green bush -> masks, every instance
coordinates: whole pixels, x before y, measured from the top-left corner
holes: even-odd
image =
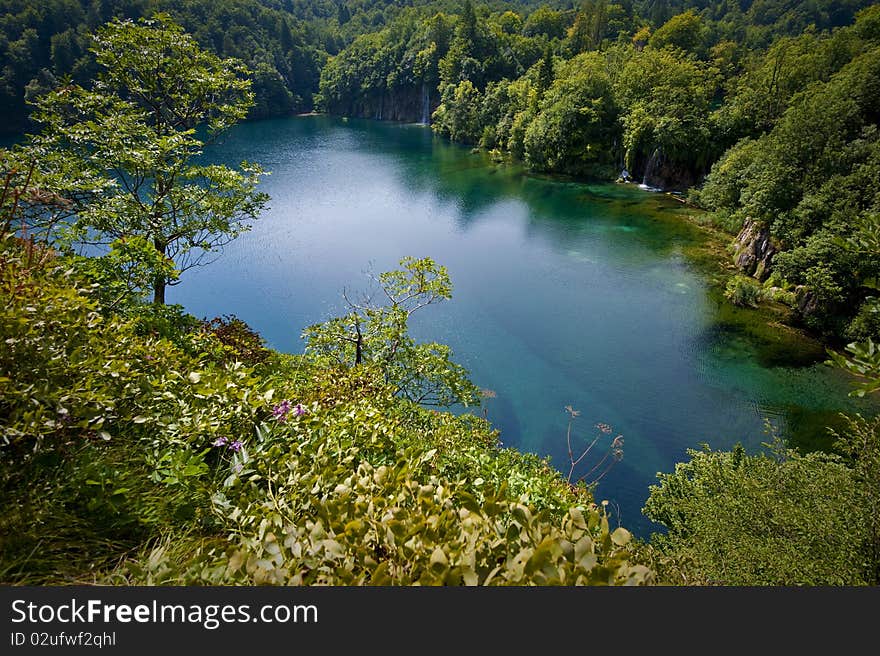
[[[607,514],[563,483],[557,473],[526,458],[499,458],[499,447],[468,442],[474,422],[407,406],[386,393],[321,407],[317,402],[303,404],[303,414],[260,427],[254,439],[229,461],[228,477],[213,498],[214,506],[235,539],[226,549],[215,543],[198,545],[187,558],[170,557],[167,543],[124,564],[107,580],[150,583],[391,585],[428,584],[627,584],[652,582],[652,572],[633,560],[630,534],[624,529],[610,530]],[[544,490],[533,499],[533,490]]]
[[[226,362],[230,363],[238,361],[250,366],[263,362],[269,357],[270,352],[266,347],[264,339],[245,322],[232,315],[227,315],[203,321],[201,325],[201,331],[216,338],[223,347],[222,359]]]
[[[94,577],[98,565],[118,561],[122,554],[183,522],[213,521],[209,512],[210,444],[220,436],[253,431],[256,413],[266,406],[248,369],[215,365],[165,340],[141,333],[139,321],[107,312],[96,301],[94,284],[77,276],[68,258],[31,258],[13,239],[0,243],[0,331],[5,336],[0,345],[0,436],[0,481],[9,510],[0,521],[0,568],[4,581],[43,583],[78,576]],[[187,334],[176,334],[179,341],[188,340]]]
[[[690,450],[688,462],[677,464],[673,473],[658,475],[660,484],[652,487],[644,511],[649,518],[667,527],[667,534],[652,536],[651,543],[675,562],[674,569],[690,584],[753,585],[873,585],[877,583],[877,452],[877,422],[863,430],[853,425],[850,437],[870,435],[869,450],[860,450],[859,457],[870,464],[865,475],[837,457],[815,453],[803,456],[777,445],[770,454],[747,455],[740,446],[731,452]]]
[[[746,276],[736,275],[727,281],[724,296],[735,305],[742,307],[756,307],[765,297],[764,291],[760,283],[754,279]]]

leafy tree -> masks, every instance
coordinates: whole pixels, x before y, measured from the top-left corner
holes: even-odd
[[[854,489],[861,515],[864,519],[863,529],[864,541],[861,545],[865,559],[866,579],[876,585],[880,582],[880,418],[869,419],[858,415],[849,419],[846,428],[841,433],[831,432],[837,438],[835,444],[852,471],[856,484]],[[873,375],[875,380],[880,379],[875,370]]]
[[[159,15],[150,20],[113,22],[97,31],[93,51],[99,65],[104,69],[91,90],[69,83],[38,100],[36,117],[43,131],[30,139],[28,148],[57,192],[73,204],[76,219],[67,238],[101,242],[136,237],[147,238],[160,256],[172,260],[179,271],[204,263],[207,257],[245,229],[267,202],[267,196],[255,190],[262,169],[245,161],[238,171],[225,166],[198,163],[204,146],[245,116],[254,100],[243,64],[205,52],[167,16]],[[164,304],[166,286],[177,281],[165,271],[157,269],[152,281],[155,303]],[[66,172],[78,168],[86,172],[72,179]]]
[[[740,446],[731,452],[689,450],[689,461],[677,464],[674,473],[658,475],[659,484],[652,487],[643,513],[669,530],[665,535],[652,535],[652,543],[664,553],[673,557],[686,583],[736,585],[876,585],[876,517],[870,519],[869,512],[876,510],[877,490],[867,487],[871,483],[837,457],[815,453],[803,456],[776,443],[769,454],[747,455]],[[875,469],[877,454],[877,424],[872,425],[869,459]],[[874,502],[867,504],[864,495],[870,495]]]
[[[874,324],[867,330],[868,336],[862,341],[855,341],[848,344],[843,354],[829,349],[829,355],[833,363],[863,380],[851,394],[860,397],[880,390],[880,350],[871,335],[880,333],[876,324],[880,323],[880,300],[875,296],[868,296],[863,304],[860,315],[855,318]],[[856,228],[853,235],[846,240],[840,239],[836,243],[844,249],[854,253],[860,258],[875,258],[880,251],[880,215],[872,214],[865,218]],[[874,292],[880,291],[880,282],[874,277],[863,281],[864,286]]]
[[[400,261],[401,269],[380,274],[377,280],[383,304],[368,297],[356,303],[344,295],[351,311],[347,315],[307,327],[302,335],[307,341],[306,352],[346,366],[374,365],[380,368],[387,382],[394,386],[395,393],[418,403],[448,406],[455,403],[471,404],[476,398],[477,389],[467,378],[466,371],[451,360],[452,352],[448,346],[435,343],[417,343],[408,333],[408,321],[413,312],[451,297],[452,285],[445,267],[438,266],[429,258],[419,259],[408,257]]]
[[[482,132],[480,117],[480,112],[482,97],[478,89],[469,80],[465,80],[456,85],[447,85],[441,100],[441,105],[435,113],[433,118],[435,131],[448,136],[451,140],[463,143],[475,143],[480,139]]]
[[[650,167],[656,176],[658,169],[650,163],[659,164],[666,170],[659,177],[668,184],[679,186],[690,186],[711,163],[713,152],[709,119],[711,103],[717,87],[717,80],[711,68],[678,51],[648,47],[641,52],[634,52],[624,61],[614,80],[617,101],[623,109],[621,119],[624,129],[623,140],[626,167],[634,174],[645,173]]]
[[[523,33],[527,36],[536,36],[541,35],[551,39],[561,39],[565,37],[566,30],[569,26],[571,21],[570,17],[564,12],[555,10],[547,6],[541,6],[531,13],[527,18],[523,26]]]
[[[824,82],[816,82],[795,97],[771,131],[758,139],[740,142],[713,166],[700,195],[703,204],[736,228],[749,218],[767,227],[780,248],[772,263],[778,284],[798,293],[797,313],[810,328],[828,338],[877,339],[880,323],[873,319],[872,305],[866,301],[875,294],[870,285],[880,272],[878,252],[867,248],[856,249],[846,246],[880,209],[876,180],[880,172],[880,133],[877,128],[877,99],[880,95],[880,48],[874,46],[859,54]]]
[[[142,301],[146,290],[151,289],[157,274],[169,281],[176,280],[179,273],[174,266],[174,262],[160,254],[149,239],[141,234],[128,237],[120,237],[109,244],[109,250],[101,256],[79,257],[73,260],[77,271],[97,285],[96,295],[105,311],[116,311],[120,313],[126,310],[135,310]]]
[[[692,9],[671,18],[657,29],[650,37],[649,45],[654,48],[664,48],[673,47],[688,52],[698,52],[704,41],[704,27],[700,18]]]
[[[554,64],[552,51],[548,45],[541,59],[538,63],[537,82],[537,89],[539,93],[543,95],[551,85],[554,79]]]
[[[610,8],[607,0],[585,0],[576,16],[573,24],[567,31],[568,45],[574,55],[589,50],[597,49],[606,35]]]
[[[812,82],[825,81],[863,49],[863,43],[853,37],[850,31],[840,30],[832,38],[809,31],[795,37],[782,37],[776,40],[766,52],[750,52],[743,74],[729,81],[729,95],[715,117],[720,129],[719,136],[730,143],[745,136],[756,137],[772,129],[784,113],[797,93],[803,91]]]

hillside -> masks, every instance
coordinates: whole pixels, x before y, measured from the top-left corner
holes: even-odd
[[[376,294],[345,299],[347,311],[303,330],[303,355],[273,352],[248,325],[229,315],[201,321],[165,301],[165,290],[245,231],[271,200],[258,184],[267,172],[251,162],[206,162],[203,153],[238,122],[316,108],[333,114],[430,123],[436,134],[489,152],[493,165],[522,164],[530,171],[584,180],[632,182],[679,191],[678,199],[704,209],[699,219],[729,232],[736,273],[727,282],[726,299],[738,306],[788,306],[791,321],[839,348],[830,358],[861,379],[860,395],[880,390],[880,127],[880,5],[816,3],[499,3],[163,2],[6,2],[2,22],[4,126],[30,133],[0,155],[0,485],[7,510],[0,519],[0,580],[7,584],[571,585],[575,584],[876,585],[880,579],[880,418],[844,418],[826,453],[800,453],[776,438],[762,452],[690,450],[672,472],[660,473],[642,512],[665,531],[637,541],[594,494],[596,480],[622,457],[622,440],[606,423],[580,457],[567,431],[568,476],[536,456],[503,447],[480,405],[494,393],[476,388],[448,345],[417,341],[409,331],[410,315],[452,298],[451,275],[429,257],[403,257],[398,268],[375,276]]]

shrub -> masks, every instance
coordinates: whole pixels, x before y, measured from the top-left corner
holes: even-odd
[[[870,489],[859,481],[859,475],[838,457],[816,453],[803,456],[777,445],[769,454],[747,455],[740,446],[730,452],[689,450],[690,461],[677,464],[673,473],[658,475],[660,484],[652,487],[643,513],[669,530],[665,535],[653,535],[651,543],[677,563],[679,569],[691,583],[735,585],[853,585],[876,584],[875,572],[866,566],[867,547],[876,541],[877,520],[870,519],[869,511],[876,511],[876,490],[873,505],[865,504],[863,497]],[[871,480],[876,481],[876,461]]]
[[[214,336],[224,347],[223,361],[232,362],[238,361],[250,366],[255,365],[266,360],[270,352],[265,346],[265,340],[245,322],[232,315],[223,316],[201,322],[201,331]]]
[[[226,549],[214,543],[199,546],[184,561],[168,558],[166,544],[124,564],[109,580],[152,583],[390,585],[429,584],[628,584],[652,582],[650,569],[633,561],[631,536],[624,528],[611,529],[603,509],[577,497],[554,470],[535,468],[529,459],[501,459],[488,468],[498,448],[478,445],[459,450],[468,440],[472,420],[461,421],[421,409],[401,408],[401,402],[388,394],[377,398],[354,400],[326,408],[311,404],[280,422],[261,427],[251,447],[232,458],[223,488],[213,496],[215,508],[235,539]],[[528,496],[532,484],[536,490],[552,480],[557,486],[538,504]],[[513,491],[507,481],[523,474],[529,483],[521,495]],[[420,416],[421,424],[411,424],[410,410]]]
[[[755,307],[764,299],[764,293],[760,283],[752,278],[740,275],[737,275],[728,280],[725,291],[725,297],[735,305],[742,307]]]

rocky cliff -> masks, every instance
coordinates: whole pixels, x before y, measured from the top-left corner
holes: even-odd
[[[764,282],[770,274],[772,265],[772,260],[777,251],[770,234],[769,228],[750,218],[747,218],[734,243],[734,262],[744,273]]]

